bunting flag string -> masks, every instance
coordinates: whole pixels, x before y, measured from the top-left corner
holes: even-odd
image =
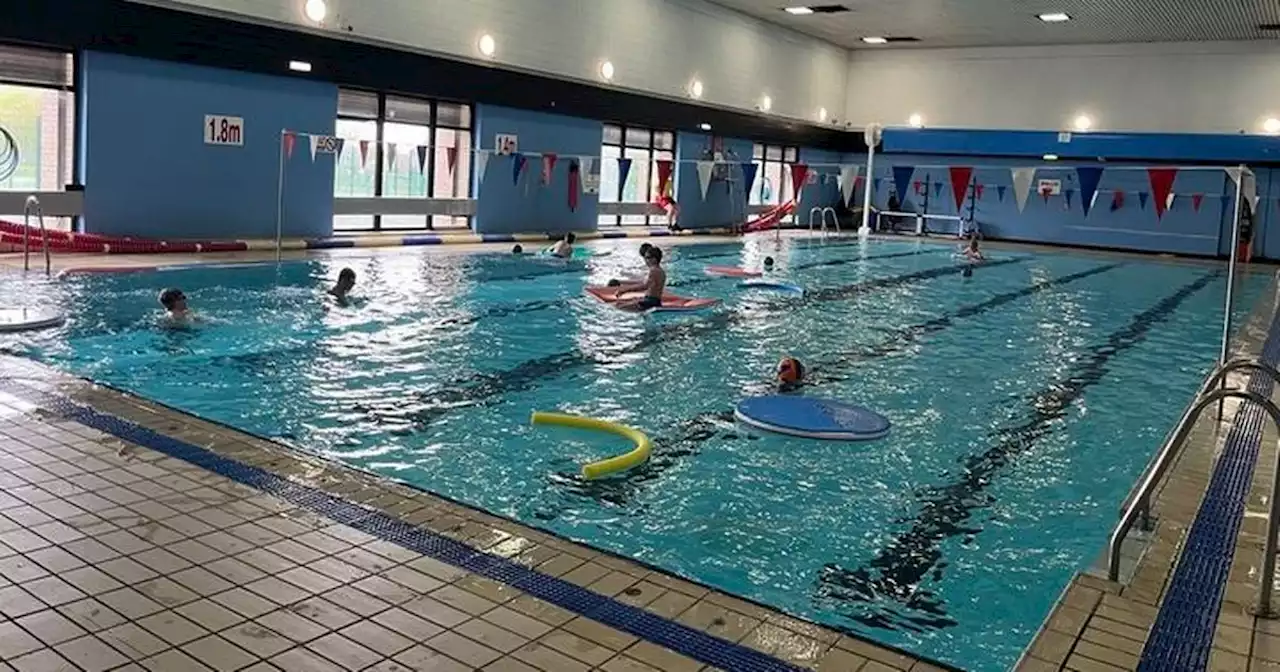
[[[940,196],[941,191],[944,185],[941,181],[937,181],[933,183],[933,194],[935,198]]]
[[[658,196],[664,196],[669,195],[669,189],[674,165],[672,160],[666,159],[657,160],[658,184]]]
[[[397,152],[397,147],[396,143],[387,143],[387,154],[386,161],[388,170],[392,171],[396,170]]]
[[[316,156],[322,138],[320,136],[312,134],[307,137],[309,138],[310,154],[311,159],[314,163]]]
[[[418,146],[416,149],[416,156],[418,164],[418,168],[419,172],[425,174],[427,171],[427,160],[429,149],[427,146]]]
[[[914,166],[894,166],[892,169],[893,180],[897,195],[900,202],[905,202],[908,196],[908,190],[914,171]]]
[[[368,162],[368,155],[370,142],[367,140],[359,140],[360,167],[361,171],[366,170]]]
[[[793,191],[797,204],[801,199],[803,187],[806,184],[809,168],[807,164],[799,163],[793,163],[790,167]]]
[[[568,168],[568,205],[571,212],[576,212],[579,203],[580,183],[580,173],[578,161],[570,158]],[[554,164],[554,157],[551,163]]]
[[[1144,191],[1137,192],[1140,205],[1140,209],[1144,210],[1148,200],[1149,193]]]
[[[1077,178],[1080,188],[1082,206],[1086,217],[1093,206],[1098,186],[1105,168],[1093,166],[1076,167]]]
[[[1065,203],[1066,209],[1071,209],[1072,205],[1072,201],[1074,193],[1073,189],[1068,188],[1064,190]]]
[[[756,180],[758,165],[753,162],[742,162],[740,165],[743,177],[743,183],[745,186],[745,194],[749,196]]]
[[[1125,199],[1124,191],[1120,190],[1114,190],[1113,193],[1112,203],[1110,209],[1113,212],[1123,208]]]
[[[522,174],[527,163],[527,157],[518,152],[512,155],[512,169],[513,185],[518,185]]]
[[[1169,197],[1178,172],[1177,168],[1147,168],[1148,175],[1151,188],[1155,201],[1155,208],[1158,219],[1162,217],[1169,204]],[[1140,200],[1143,197],[1140,191]]]
[[[1005,196],[1007,190],[1007,186],[1003,185],[997,185],[998,202],[1004,202]]]
[[[1023,168],[1011,168],[1011,174],[1012,182],[1019,212],[1023,211],[1029,196],[1036,169],[1033,167],[1025,167]]]
[[[296,135],[291,132],[286,132],[282,138],[284,150],[286,154],[286,158],[291,158],[293,153],[296,140]]]
[[[1204,194],[1200,193],[1194,193],[1192,196],[1193,211],[1198,213],[1200,209],[1204,196]]]
[[[446,159],[447,169],[450,176],[454,176],[458,153],[458,149],[456,146],[446,147]]]
[[[855,190],[859,172],[859,166],[853,165],[841,166],[838,178],[838,184],[842,198],[842,203],[848,204],[852,198]]]
[[[960,210],[967,195],[969,183],[972,177],[973,168],[965,166],[954,166],[949,168],[949,174],[956,210]]]
[[[702,200],[706,199],[707,194],[715,164],[713,161],[696,161],[696,168],[697,174]]]
[[[981,183],[974,183],[974,190],[975,200],[982,200],[985,188],[985,185]],[[1001,198],[1004,196],[1001,194]]]
[[[476,155],[477,161],[476,167],[478,183],[482,184],[486,176],[486,172],[490,157],[492,156],[492,153],[488,151],[481,151]]]
[[[618,182],[620,189],[626,186],[632,166],[632,159],[628,158],[618,158],[619,182]]]
[[[586,177],[581,177],[581,183],[583,186],[583,192],[595,194],[599,191],[599,181],[596,172],[596,158],[584,156],[580,158],[580,171],[581,175]],[[572,162],[569,167],[572,171]]]
[[[541,184],[545,186],[550,184],[554,173],[554,169],[557,159],[557,155],[553,153],[544,153],[542,159]]]

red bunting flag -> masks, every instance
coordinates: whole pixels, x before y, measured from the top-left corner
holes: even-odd
[[[802,189],[806,182],[808,171],[808,165],[800,163],[794,163],[790,165],[792,182],[794,196],[796,201],[799,202]]]
[[[972,177],[973,168],[968,166],[953,166],[949,168],[952,191],[957,211],[961,208],[967,194],[969,183]]]
[[[983,183],[975,183],[974,186],[975,200],[982,200],[985,187]]]
[[[568,205],[571,212],[576,212],[579,202],[580,182],[579,165],[576,160],[570,159],[568,170]]]
[[[922,181],[913,181],[913,188],[916,195],[924,195],[924,186]]]
[[[1151,187],[1155,200],[1155,207],[1158,218],[1164,214],[1169,204],[1169,198],[1178,170],[1177,168],[1148,168],[1148,174]]]
[[[285,132],[283,139],[283,145],[286,156],[286,158],[291,158],[296,142],[296,135],[291,132]]]
[[[1041,194],[1045,203],[1047,204],[1052,193],[1052,187],[1046,187],[1041,190]]]
[[[542,161],[541,184],[545,186],[550,184],[557,159],[557,155],[553,153],[545,153],[542,157]]]
[[[369,145],[370,145],[368,140],[359,140],[360,168],[363,170],[367,165]]]
[[[456,146],[446,147],[446,152],[447,170],[450,175],[454,174],[457,158],[458,150]]]
[[[658,183],[658,195],[663,196],[668,195],[668,190],[673,168],[673,161],[664,159],[657,161]]]
[[[1110,208],[1113,212],[1123,208],[1125,200],[1125,195],[1123,190],[1114,190],[1112,203]]]
[[[1204,197],[1204,193],[1193,193],[1192,196],[1193,209],[1196,213],[1199,211]]]

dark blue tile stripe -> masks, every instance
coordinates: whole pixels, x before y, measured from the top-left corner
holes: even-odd
[[[306,249],[325,249],[348,248],[355,247],[355,240],[331,239],[323,239],[321,240],[309,240],[305,241]]]
[[[1260,448],[1265,412],[1256,404],[1245,402],[1237,414],[1225,441],[1222,455],[1214,469],[1207,491],[1189,531],[1183,550],[1141,657],[1139,672],[1200,672],[1207,666],[1221,603]],[[1273,367],[1280,361],[1280,313],[1274,318],[1262,352],[1262,360]],[[1266,374],[1253,374],[1247,388],[1269,397],[1274,383]]]
[[[265,470],[242,463],[116,417],[13,380],[0,380],[0,389],[37,403],[55,414],[203,468],[389,542],[468,571],[514,587],[547,602],[712,666],[736,672],[801,671],[798,667],[739,644],[728,641],[612,599],[560,579],[530,569],[505,558],[484,553],[455,540],[423,530],[378,511],[371,510],[283,478]]]

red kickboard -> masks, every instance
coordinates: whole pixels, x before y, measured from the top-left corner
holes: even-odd
[[[695,298],[683,297],[670,294],[663,294],[661,306],[651,309],[645,312],[664,312],[691,311],[705,309],[719,303],[719,299]],[[617,287],[595,286],[588,286],[585,291],[603,302],[625,310],[641,313],[638,309],[616,306],[617,302],[632,299],[637,299],[643,297],[643,292],[630,291],[620,293]]]
[[[763,273],[746,270],[739,267],[717,266],[706,266],[704,272],[708,275],[734,277],[761,277]]]

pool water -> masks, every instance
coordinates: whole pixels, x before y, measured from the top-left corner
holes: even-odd
[[[635,242],[621,243],[613,255],[571,263],[488,254],[403,252],[228,268],[192,268],[140,274],[76,276],[49,285],[32,281],[27,297],[65,304],[74,319],[58,331],[0,342],[56,366],[233,426],[374,471],[812,619],[972,670],[1005,670],[1016,660],[1070,577],[1096,558],[1137,475],[1217,357],[1225,276],[1216,267],[1083,255],[1000,251],[966,279],[945,244],[762,239],[741,243],[668,247],[672,292],[724,299],[712,312],[644,317],[616,311],[581,293],[584,285],[642,271]],[[865,404],[894,422],[888,438],[865,443],[823,442],[765,434],[734,424],[731,409],[744,396],[769,393],[773,368],[784,354],[800,358],[810,371],[806,394]],[[584,483],[579,465],[627,449],[620,438],[529,425],[533,409],[602,417],[641,428],[655,441],[651,463],[620,478]],[[704,265],[757,265],[766,253],[778,258],[778,275],[807,288],[806,296],[738,288],[739,280],[704,276]],[[206,321],[190,330],[158,329],[155,296],[163,286],[180,286]],[[322,292],[344,265],[357,270],[357,300],[348,308],[329,305]],[[1237,305],[1246,313],[1266,283],[1259,276],[1242,281]]]

